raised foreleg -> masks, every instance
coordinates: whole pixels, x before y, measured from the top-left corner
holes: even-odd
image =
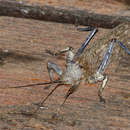
[[[70,46],[67,46],[67,47],[63,49],[56,52],[55,53],[50,50],[46,50],[46,53],[48,53],[53,56],[58,56],[67,52],[71,50],[72,50],[74,49]]]

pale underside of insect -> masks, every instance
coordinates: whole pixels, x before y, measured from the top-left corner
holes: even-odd
[[[99,65],[97,70],[93,73],[87,74],[89,76],[86,76],[86,73],[90,73],[88,72],[91,71],[84,68],[89,68],[89,64],[88,63],[88,67],[85,67],[80,64],[80,60],[81,56],[84,51],[84,50],[93,37],[98,31],[97,29],[90,27],[86,28],[88,29],[79,29],[82,31],[91,31],[91,32],[88,37],[75,54],[74,55],[73,49],[72,47],[68,47],[56,53],[51,53],[53,52],[49,51],[50,54],[54,56],[57,56],[63,53],[66,53],[66,68],[64,71],[62,70],[54,63],[52,61],[48,62],[47,67],[50,79],[51,86],[56,83],[58,83],[57,84],[52,91],[48,94],[46,98],[45,98],[41,101],[40,106],[43,105],[43,104],[48,98],[59,86],[64,85],[71,85],[70,89],[69,89],[61,106],[63,106],[69,96],[76,91],[82,81],[86,81],[88,83],[93,83],[102,82],[101,86],[98,91],[98,95],[100,102],[101,102],[105,103],[105,99],[102,97],[102,93],[104,89],[106,86],[108,79],[108,77],[105,73],[104,75],[105,70],[107,67],[108,62],[111,56],[115,43],[119,43],[117,44],[122,48],[130,55],[130,51],[128,49],[121,41],[114,39],[111,40],[109,45],[107,49],[100,65]],[[53,73],[55,73],[59,76],[58,80],[54,80],[53,77]],[[37,111],[39,109],[38,107]]]

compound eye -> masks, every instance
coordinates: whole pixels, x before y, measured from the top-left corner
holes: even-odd
[[[73,47],[69,47],[70,52],[71,51],[75,49]]]

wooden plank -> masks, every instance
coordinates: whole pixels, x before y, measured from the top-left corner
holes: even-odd
[[[69,9],[70,8],[53,7],[49,6],[41,6],[31,5],[27,5],[22,2],[11,2],[8,0],[3,0],[1,1],[0,2],[0,16],[6,16],[21,17],[34,19],[50,21],[65,23],[80,25],[90,26],[108,28],[113,28],[118,25],[125,22],[130,22],[130,17],[126,16],[117,16],[107,15],[92,13],[86,10],[81,10],[73,8]]]

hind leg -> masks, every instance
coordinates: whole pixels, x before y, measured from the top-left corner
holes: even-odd
[[[75,59],[80,56],[83,52],[85,48],[94,36],[98,31],[97,29],[93,29],[91,33],[89,35],[85,41],[78,50],[75,55],[74,59]]]
[[[104,75],[104,72],[107,65],[107,63],[112,53],[113,47],[114,47],[115,39],[113,39],[110,44],[108,49],[107,50],[105,55],[102,61],[101,65],[100,65],[98,70],[93,76],[89,77],[88,82],[91,83],[95,83],[99,81],[102,81],[102,84],[98,91],[99,101],[100,99],[100,101],[105,103],[105,99],[102,97],[102,93],[104,89],[106,86],[108,79],[106,75]]]

